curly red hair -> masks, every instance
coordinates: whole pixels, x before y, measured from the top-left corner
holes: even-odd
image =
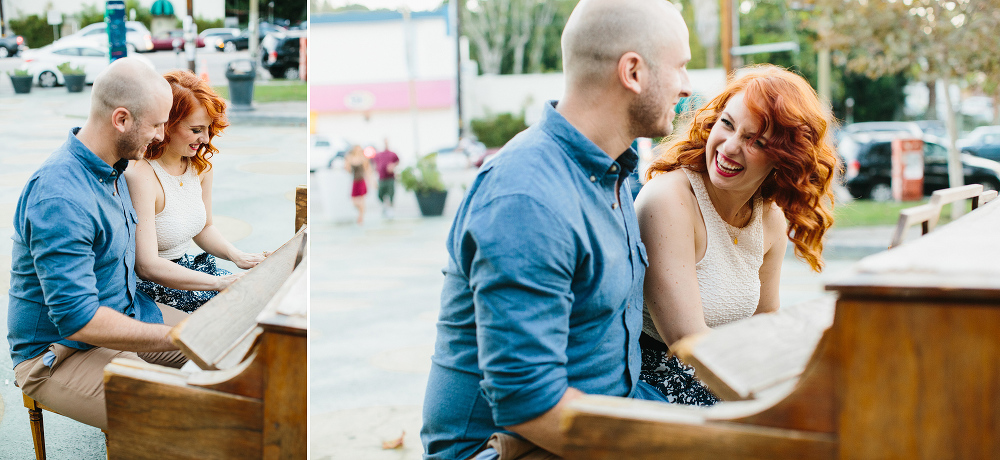
[[[776,164],[773,172],[764,180],[759,191],[766,203],[774,202],[781,208],[788,222],[788,237],[795,244],[795,255],[804,260],[817,272],[822,270],[823,236],[833,223],[832,211],[834,198],[832,186],[839,161],[828,135],[832,122],[827,111],[820,102],[814,89],[799,75],[773,65],[753,66],[749,73],[729,83],[723,92],[696,112],[686,134],[656,149],[662,153],[651,164],[646,174],[647,180],[661,173],[684,167],[701,172],[706,172],[705,148],[711,130],[730,99],[738,93],[744,93],[744,101],[750,113],[760,121],[760,130],[754,138],[747,141],[749,146],[764,133],[771,131],[766,150]]]
[[[209,141],[200,148],[190,160],[199,175],[211,168],[210,158],[219,151],[210,141],[229,126],[225,113],[226,105],[225,101],[214,92],[209,85],[191,72],[182,70],[175,70],[165,73],[164,77],[170,85],[173,93],[173,101],[168,120],[164,128],[164,139],[160,142],[150,144],[147,149],[146,159],[156,159],[162,156],[166,146],[170,141],[170,132],[183,120],[193,113],[199,103],[204,107],[212,121],[208,128]]]

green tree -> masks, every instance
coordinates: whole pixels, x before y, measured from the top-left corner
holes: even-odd
[[[903,72],[922,76],[924,81],[944,80],[946,89],[949,83],[980,72],[995,76],[999,65],[996,54],[1000,41],[996,31],[1000,25],[1000,13],[992,1],[946,0],[902,0],[892,1],[862,0],[814,0],[821,17],[830,24],[822,38],[823,43],[835,52],[834,56],[852,71],[874,77],[897,74]],[[949,133],[949,177],[951,186],[963,185],[961,158],[955,146],[957,135],[956,115],[949,91],[943,91],[947,109],[946,123]],[[953,207],[953,213],[961,213],[961,207]]]

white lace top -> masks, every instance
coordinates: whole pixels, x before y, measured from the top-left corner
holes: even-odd
[[[169,260],[175,260],[184,255],[190,245],[192,238],[203,230],[207,220],[205,207],[199,178],[194,167],[189,165],[185,173],[179,176],[174,176],[168,173],[157,160],[148,161],[162,186],[164,193],[164,206],[162,211],[154,216],[159,256]]]
[[[751,222],[743,228],[734,227],[723,220],[716,210],[710,199],[701,174],[683,168],[688,177],[698,201],[707,231],[707,248],[703,257],[695,266],[706,326],[715,327],[751,316],[756,310],[760,296],[760,286],[759,271],[763,261],[764,250],[763,231],[763,201],[759,194],[754,196]],[[645,305],[643,331],[649,335],[661,341]]]

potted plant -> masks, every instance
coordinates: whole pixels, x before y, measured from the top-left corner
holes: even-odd
[[[416,165],[405,168],[400,175],[400,180],[404,188],[415,193],[422,215],[427,216],[439,216],[443,214],[447,191],[436,164],[437,153],[435,152],[418,159]]]
[[[8,72],[9,77],[13,86],[15,93],[20,94],[30,93],[33,80],[33,76],[26,70],[22,69],[16,69]]]
[[[78,66],[74,66],[69,62],[65,62],[58,65],[57,68],[64,78],[64,83],[67,88],[68,92],[82,92],[86,76],[83,68]]]

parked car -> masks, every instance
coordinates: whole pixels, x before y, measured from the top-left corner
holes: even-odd
[[[261,43],[261,53],[262,67],[267,70],[275,78],[283,78],[297,81],[300,77],[299,73],[300,59],[300,38],[307,34],[300,32],[287,31],[289,32],[274,32],[265,36]]]
[[[919,138],[924,140],[924,177],[923,182],[924,194],[928,195],[936,190],[949,187],[947,157],[947,148],[931,136],[912,136],[905,132],[863,132],[844,135],[837,149],[846,166],[845,175],[845,186],[854,197],[883,201],[892,200],[891,181],[891,141],[898,138]],[[1000,163],[968,154],[961,154],[965,184],[982,184],[986,190],[1000,190]]]
[[[8,35],[10,36],[0,37],[0,58],[4,58],[10,56],[16,56],[21,53],[22,50],[25,46],[23,37],[19,35]]]
[[[126,47],[130,53],[137,52],[146,52],[153,51],[153,45],[150,32],[143,23],[136,21],[126,21]],[[77,42],[82,39],[90,40],[100,45],[107,46],[109,45],[106,23],[101,22],[88,25],[76,32],[66,36],[57,41]]]
[[[847,125],[843,128],[843,133],[846,134],[880,132],[905,132],[915,137],[921,137],[924,133],[920,126],[914,122],[883,121],[877,122],[864,122],[854,123]]]
[[[933,135],[943,139],[948,136],[945,124],[939,120],[919,120],[914,122],[922,131],[925,134]]]
[[[248,49],[249,45],[249,30],[243,30],[238,36],[223,39],[222,43],[218,45],[220,50],[227,52],[234,52]],[[277,26],[267,23],[261,23],[258,28],[258,40],[263,40],[266,35],[273,32],[283,32],[287,31],[283,27]]]
[[[161,32],[152,38],[153,48],[154,51],[168,50],[172,50],[176,48],[182,48],[184,40],[184,31],[179,29]],[[196,38],[196,47],[201,48],[205,47],[205,40],[200,36]]]
[[[34,78],[34,82],[42,87],[51,87],[64,84],[64,77],[57,67],[60,63],[68,62],[75,67],[82,67],[86,74],[86,83],[92,84],[96,76],[110,64],[110,49],[106,46],[97,44],[90,40],[82,40],[75,42],[60,41],[35,50],[26,50],[23,55],[24,64],[22,68],[26,69]],[[135,56],[135,58],[141,60],[153,69],[153,63],[143,56]]]
[[[981,126],[973,130],[968,137],[962,140],[959,146],[962,152],[996,161],[1000,161],[1000,126]]]
[[[345,140],[321,135],[312,135],[310,144],[309,155],[310,172],[314,172],[318,169],[323,168],[331,168],[338,159],[342,160],[351,146]]]
[[[199,37],[203,40],[204,45],[207,49],[222,50],[224,46],[224,39],[238,36],[241,31],[237,28],[208,28],[199,33]]]

